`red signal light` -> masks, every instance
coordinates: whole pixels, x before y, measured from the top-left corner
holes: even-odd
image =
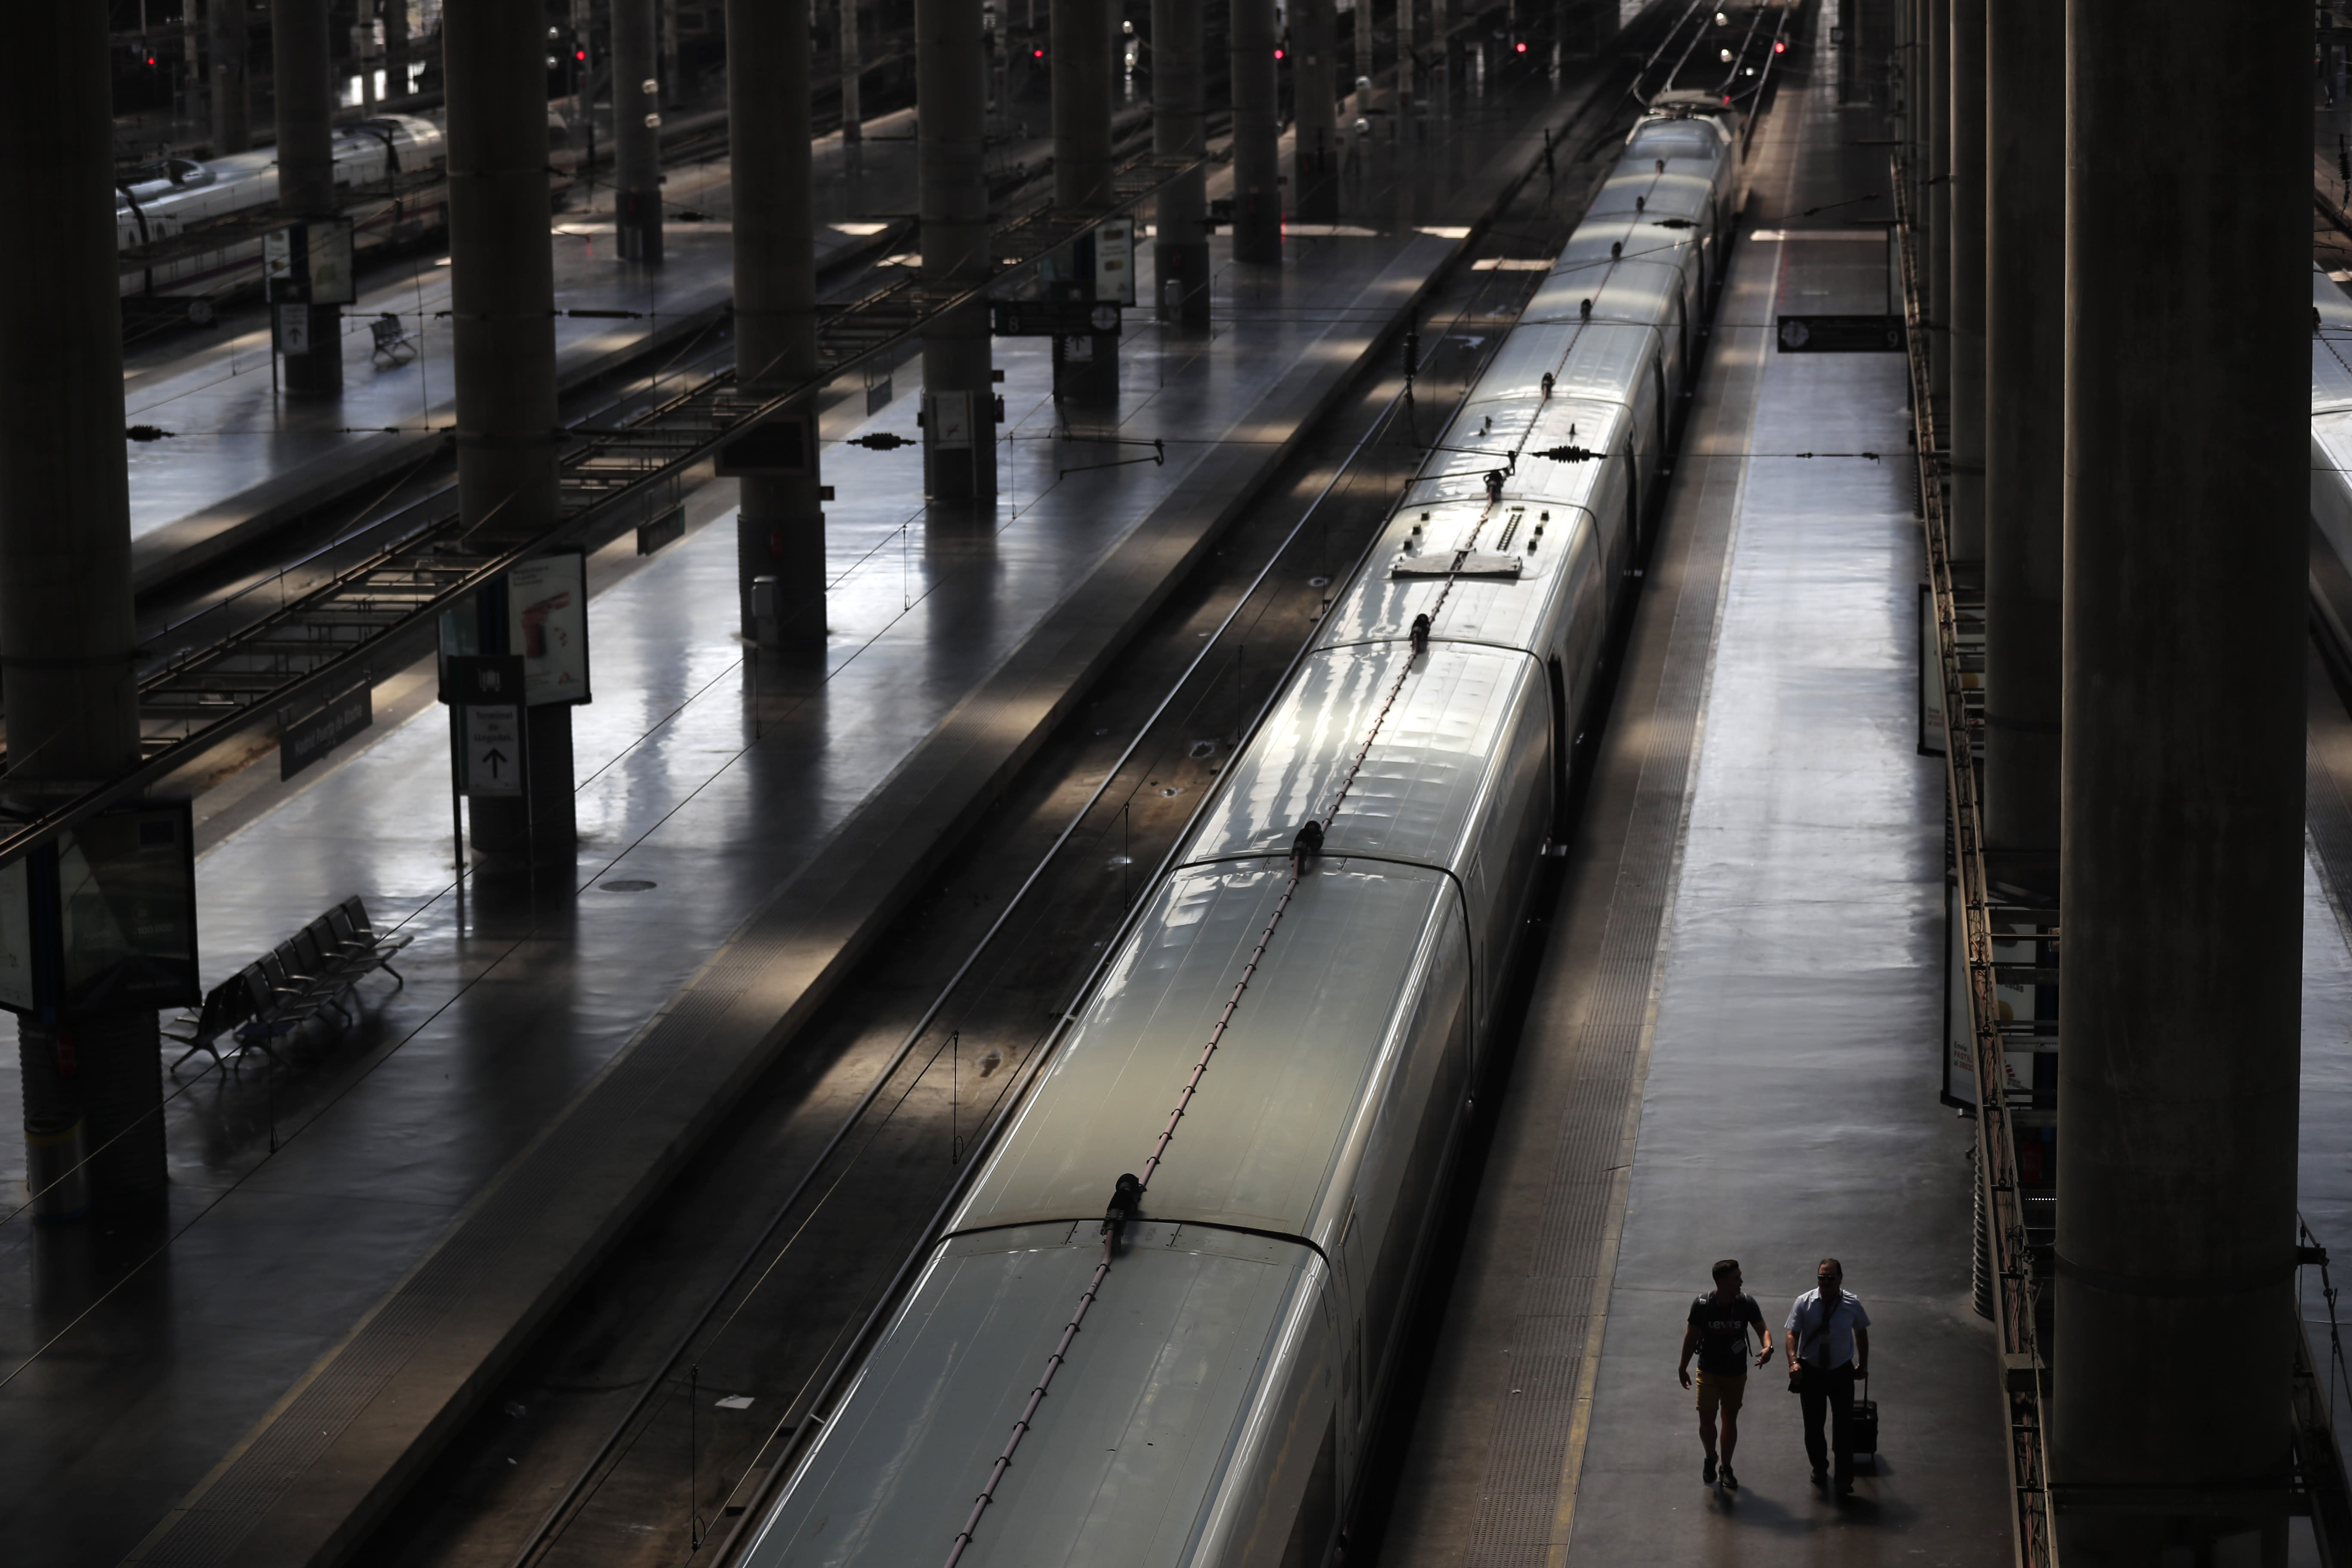
[[[585,62],[587,58],[587,52],[584,48],[575,51],[575,59],[580,62]]]
[[[1522,54],[1526,53],[1528,49],[1528,45],[1523,41],[1519,41],[1515,46],[1516,52]]]
[[[1773,47],[1773,51],[1776,55],[1787,52],[1787,44],[1784,40],[1776,40]]]
[[[1286,51],[1278,47],[1275,52],[1275,57],[1276,60],[1280,60],[1286,58]]]
[[[1045,56],[1045,50],[1041,48],[1034,48],[1033,51],[1033,58],[1042,59]]]

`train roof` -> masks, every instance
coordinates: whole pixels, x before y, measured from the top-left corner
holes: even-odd
[[[1249,1005],[1236,1014],[1144,1200],[1147,1217],[1295,1235],[1328,1247],[1343,1215],[1326,1213],[1325,1194],[1377,1064],[1408,1016],[1432,948],[1465,943],[1462,918],[1444,874],[1418,867],[1328,857],[1298,892],[1249,985]],[[1073,1030],[950,1224],[951,1231],[1101,1216],[1118,1176],[1142,1167],[1289,879],[1286,858],[1183,868],[1161,883]]]
[[[2352,408],[2352,300],[2326,272],[2313,265],[2313,296],[2315,324],[2312,360],[2314,415]]]
[[[1528,323],[1574,322],[1587,319],[1583,301],[1591,301],[1590,321],[1658,327],[1674,319],[1674,305],[1683,293],[1682,251],[1688,247],[1687,230],[1676,231],[1649,226],[1603,226],[1605,232],[1591,241],[1572,246],[1531,299],[1521,319]],[[1623,245],[1622,254],[1612,258],[1608,246],[1612,237]]]
[[[1051,1417],[1030,1427],[961,1563],[968,1568],[1027,1568],[1037,1563],[1111,1563],[1150,1568],[1225,1554],[1202,1546],[1234,1522],[1207,1516],[1222,1474],[1256,1461],[1254,1445],[1282,1435],[1251,1430],[1261,1390],[1283,1378],[1320,1300],[1325,1268],[1311,1250],[1293,1243],[1199,1226],[1135,1225],[1051,1388]],[[940,1248],[744,1558],[752,1568],[811,1568],[850,1562],[926,1565],[944,1559],[1102,1256],[1096,1222],[1066,1222],[955,1237]]]
[[[1326,831],[1326,856],[1376,855],[1426,864],[1467,868],[1493,768],[1539,679],[1526,657],[1465,643],[1433,643],[1414,679],[1405,683],[1364,757],[1348,797]],[[1325,810],[1412,654],[1410,643],[1383,641],[1315,650],[1268,714],[1255,742],[1237,759],[1186,841],[1187,858],[1285,851],[1299,823]]]
[[[1704,129],[1714,135],[1719,144],[1727,144],[1733,136],[1727,122],[1734,111],[1719,93],[1704,89],[1686,89],[1661,91],[1650,100],[1644,117],[1637,122],[1628,137],[1629,145],[1641,145],[1661,136],[1661,127],[1682,126]]]
[[[1663,173],[1653,163],[1628,158],[1603,184],[1590,205],[1588,219],[1612,216],[1632,221],[1645,219],[1654,225],[1665,218],[1681,217],[1696,223],[1710,221],[1717,201],[1712,162],[1702,158],[1668,157]]]

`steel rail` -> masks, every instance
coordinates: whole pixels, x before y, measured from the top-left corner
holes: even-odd
[[[1279,566],[1342,478],[1390,426],[1411,393],[1402,388],[1376,417],[1168,690],[1095,789],[1071,817],[894,1051],[771,1216],[722,1286],[713,1295],[580,1473],[510,1559],[511,1568],[526,1568],[551,1542],[560,1524],[681,1360],[815,1182],[817,1177],[919,1046],[979,961],[1120,776],[1179,698],[1220,647],[1225,635]],[[986,1146],[994,1121],[974,1140],[974,1152]],[[1070,1022],[1066,1006],[1056,1016],[1055,1034]]]
[[[768,1219],[761,1233],[594,1452],[510,1560],[511,1568],[529,1568],[560,1535],[569,1514],[598,1480],[597,1473],[666,1384],[668,1377],[849,1135],[907,1061],[980,958],[1210,658],[1346,476],[1413,398],[1410,377],[1357,441],[1106,773],[999,913]],[[998,1132],[1019,1108],[1076,1017],[1076,1004],[1091,990],[1147,903],[1137,900],[1046,1034],[1030,1053],[973,1141],[972,1152],[897,1270],[837,1355],[803,1385],[816,1387],[804,1407],[795,1395],[721,1504],[735,1525],[725,1533],[704,1538],[696,1547],[724,1562],[742,1531],[757,1521],[763,1497],[789,1474],[802,1441],[817,1431],[860,1347],[871,1338],[928,1254]],[[1532,162],[1502,191],[1429,283],[1432,289],[1452,274],[1492,229],[1494,217],[1524,188],[1538,165]],[[1294,656],[1244,733],[1254,732],[1312,645],[1310,637]],[[1171,844],[1145,889],[1167,875],[1178,846]],[[1563,134],[1601,104],[1597,96],[1571,115]],[[1376,532],[1350,572],[1360,572],[1380,544]],[[1470,319],[1466,306],[1444,329],[1450,333]],[[1467,384],[1453,404],[1457,416],[1472,389]],[[761,1458],[781,1441],[785,1447],[765,1466]],[[740,1506],[730,1500],[752,1489]]]
[[[721,1508],[736,1508],[734,1527],[724,1536],[704,1541],[715,1563],[730,1563],[744,1536],[763,1519],[775,1491],[794,1472],[809,1443],[822,1431],[858,1355],[897,1306],[916,1271],[937,1247],[949,1218],[981,1166],[979,1156],[1018,1112],[1077,1017],[1076,1006],[1096,986],[1148,906],[1148,895],[1173,868],[1182,841],[1180,835],[1144,885],[1146,897],[1137,899],[1055,1021],[1054,1027],[1019,1069],[1019,1077],[974,1138],[973,1153],[856,1332],[846,1341],[804,1409],[797,1395],[751,1459]],[[1351,450],[1185,672],[1071,825],[1073,830],[1128,763],[1139,743],[1197,670],[1353,463],[1400,408],[1412,403],[1411,379]],[[1453,273],[1492,230],[1494,219],[1532,178],[1540,162],[1531,162],[1502,192],[1451,258],[1431,280],[1432,288]],[[1316,644],[1311,637],[1303,641],[1242,733],[1254,735]],[[1569,117],[1560,132],[1562,138],[1590,113],[1615,106],[1597,92]],[[1368,568],[1382,540],[1375,531],[1348,574],[1335,580],[1347,583]],[[1486,321],[1466,305],[1446,326],[1445,333]],[[1477,382],[1472,375],[1454,400],[1449,420],[1459,416]],[[761,1459],[778,1443],[784,1445],[772,1460]],[[1481,361],[1490,364],[1499,340]]]
[[[1020,1069],[1021,1077],[973,1139],[973,1154],[924,1228],[922,1236],[835,1362],[801,1417],[793,1418],[801,1402],[796,1398],[746,1468],[736,1489],[751,1486],[736,1533],[751,1525],[765,1508],[769,1494],[786,1479],[800,1457],[800,1446],[819,1431],[856,1361],[856,1351],[871,1339],[937,1241],[981,1163],[978,1158],[1019,1109],[1077,1016],[1076,1005],[1094,989],[1149,903],[1139,897],[1105,943],[1103,952],[1058,1012],[1052,1031]],[[1400,406],[1411,402],[1411,386],[1402,390],[1331,477],[1216,631],[1107,777],[1105,786],[1124,769],[1134,750],[1213,650],[1350,467]],[[1311,637],[1302,643],[1243,733],[1255,733],[1314,644]],[[1173,868],[1181,835],[1143,885],[1147,893]],[[1346,582],[1368,564],[1381,542],[1376,531],[1348,575],[1334,580]],[[719,1542],[715,1562],[727,1562],[736,1544],[732,1535]],[[781,1440],[787,1446],[764,1468],[759,1457]],[[1470,384],[1454,399],[1454,415],[1467,403]],[[1466,310],[1447,325],[1449,333],[1469,320]]]

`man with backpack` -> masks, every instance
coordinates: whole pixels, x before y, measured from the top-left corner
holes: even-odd
[[[1772,1354],[1772,1336],[1754,1299],[1742,1292],[1742,1277],[1738,1260],[1726,1258],[1713,1265],[1714,1291],[1696,1298],[1689,1310],[1677,1372],[1683,1388],[1693,1388],[1690,1361],[1697,1353],[1696,1402],[1704,1458],[1701,1479],[1736,1491],[1738,1484],[1730,1463],[1738,1441],[1738,1414],[1742,1403],[1749,1364],[1748,1330],[1752,1327],[1762,1339],[1754,1364],[1762,1367]]]

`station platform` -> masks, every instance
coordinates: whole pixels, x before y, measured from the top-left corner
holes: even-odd
[[[383,485],[444,449],[456,411],[446,252],[406,258],[364,270],[358,301],[343,310],[344,388],[340,397],[292,397],[276,384],[268,309],[255,302],[226,311],[213,329],[133,346],[125,363],[126,424],[170,431],[163,438],[127,443],[135,584],[142,592],[255,540],[302,511],[362,487]],[[665,173],[665,262],[651,268],[618,259],[609,186],[591,189],[551,218],[559,389],[568,393],[643,361],[653,376],[707,372],[732,291],[730,169],[724,158],[673,166]],[[881,257],[909,231],[907,218],[858,217],[855,212],[911,213],[914,205],[912,113],[907,110],[873,121],[854,181],[835,133],[813,144],[819,279]],[[396,317],[414,352],[377,356],[370,322],[387,313]],[[1005,159],[1044,158],[1051,144],[1041,140],[1003,149]],[[567,315],[572,310],[632,311],[627,317]]]
[[[1886,202],[1853,199],[1885,187],[1884,122],[1837,103],[1824,26],[1807,77],[1790,77],[1758,141],[1740,232],[1596,776],[1534,987],[1376,1557],[1421,1568],[1490,1565],[2010,1563],[2012,1550],[1995,1339],[1970,1305],[1972,1124],[1938,1102],[1945,942],[1943,762],[1916,748],[1922,545],[1911,492],[1905,363],[1898,354],[1781,353],[1774,328],[1780,314],[1887,312]],[[1737,1258],[1773,1332],[1829,1255],[1871,1314],[1880,1454],[1843,1506],[1813,1488],[1780,1358],[1748,1377],[1733,1493],[1703,1483],[1694,1398],[1675,1379],[1685,1312],[1717,1258]],[[2352,721],[2315,653],[2311,673],[2300,1208],[2342,1279],[2352,1245]],[[2302,1310],[2324,1369],[2333,1327],[2315,1268],[2302,1269]],[[2296,1522],[2292,1562],[2317,1563],[2305,1521]]]
[[[1600,760],[1529,1003],[1379,1556],[1424,1568],[1465,1564],[2010,1563],[2011,1551],[1994,1337],[1970,1309],[1970,1124],[1938,1101],[1944,918],[1942,761],[1917,753],[1919,527],[1911,509],[1905,360],[1896,353],[1780,353],[1778,315],[1886,312],[1886,220],[1883,154],[1849,149],[1888,133],[1869,111],[1836,108],[1834,52],[1819,26],[1809,70],[1788,78],[1752,151],[1744,215]],[[1843,1508],[1811,1486],[1797,1408],[1779,1361],[1749,1376],[1732,1493],[1702,1484],[1694,1397],[1675,1378],[1685,1314],[1717,1258],[1737,1258],[1773,1332],[1829,1255],[1869,1310],[1881,1458]]]
[[[596,701],[572,710],[581,837],[576,867],[453,877],[446,733],[423,668],[379,684],[373,731],[287,786],[256,767],[200,797],[198,879],[206,979],[226,974],[352,892],[413,939],[402,989],[371,980],[360,1022],[275,1070],[183,1068],[166,1106],[172,1200],[163,1221],[37,1229],[18,1208],[0,1226],[0,1537],[43,1564],[318,1563],[345,1553],[527,1338],[882,929],[903,899],[1361,368],[1582,99],[1570,91],[1528,112],[1466,116],[1424,153],[1403,148],[1362,176],[1369,221],[1296,237],[1280,267],[1235,267],[1216,239],[1213,330],[1203,339],[1130,324],[1118,408],[1070,422],[1052,403],[1046,340],[1003,340],[1003,495],[992,509],[925,509],[918,453],[838,446],[866,431],[915,434],[912,378],[876,409],[855,398],[826,414],[830,636],[821,659],[750,662],[735,634],[734,492],[721,480],[690,495],[686,538],[645,559],[620,544],[591,559]],[[0,1146],[0,1181],[23,1193],[22,1152]],[[1160,438],[1167,463],[1114,463]],[[14,1056],[0,1065],[0,1096],[16,1093]]]

